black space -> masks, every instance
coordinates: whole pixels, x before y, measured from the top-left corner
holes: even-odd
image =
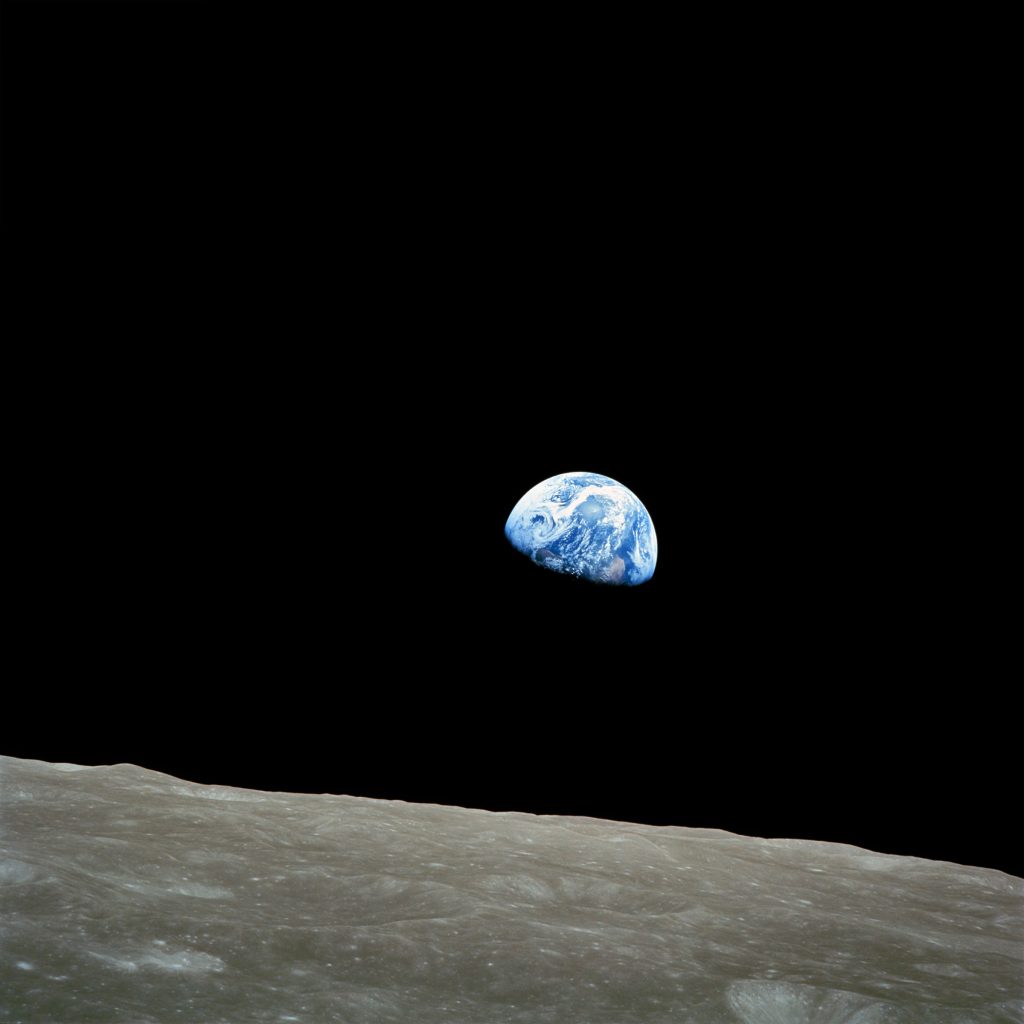
[[[362,24],[211,3],[5,3],[3,7],[3,217],[8,264],[5,336],[22,338],[8,489],[15,594],[0,749],[17,756],[86,763],[131,762],[202,782],[604,817],[824,840],[1024,872],[1010,833],[1015,740],[990,637],[1005,626],[985,603],[971,478],[947,375],[951,358],[912,344],[917,311],[930,304],[927,225],[914,206],[926,183],[900,177],[897,128],[877,122],[863,135],[837,82],[823,88],[823,69],[753,58],[731,32],[691,25],[678,49],[650,26],[603,25],[610,38],[526,25]],[[612,475],[640,495],[657,525],[661,552],[654,580],[631,591],[590,586],[540,570],[506,545],[501,527],[519,495],[546,476],[578,468]]]

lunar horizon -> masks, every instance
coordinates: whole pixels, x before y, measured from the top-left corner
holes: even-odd
[[[1004,1024],[1024,1020],[1020,965],[1024,944],[1024,881],[996,870],[886,855],[840,844],[751,838],[714,830],[648,826],[578,817],[505,813],[345,796],[273,793],[191,783],[129,764],[91,767],[0,757],[0,821],[3,835],[4,953],[0,966],[0,1020],[121,1024],[183,1020],[460,1024],[767,1024],[780,1021],[821,1024]]]

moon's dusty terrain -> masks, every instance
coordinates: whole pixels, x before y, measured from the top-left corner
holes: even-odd
[[[3,757],[0,768],[0,1021],[107,1024],[253,1022],[444,1024],[991,1024],[1023,1021],[1024,882],[997,871],[881,854],[835,844],[748,838],[715,831],[465,809],[339,796],[268,793],[188,783],[131,765],[86,768]]]

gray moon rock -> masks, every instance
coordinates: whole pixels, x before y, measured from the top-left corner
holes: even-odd
[[[190,783],[131,765],[87,768],[0,757],[0,1021],[63,1024],[299,1022],[313,1024],[868,1024],[1004,1024],[1022,1021],[1023,881],[997,871],[877,853],[824,842],[755,839],[712,830],[648,826],[576,817],[547,817],[341,796],[268,793]]]

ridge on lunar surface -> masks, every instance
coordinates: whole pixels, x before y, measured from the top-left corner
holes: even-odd
[[[0,757],[0,1021],[63,1024],[302,1022],[465,1024],[999,1024],[1023,1021],[1024,881],[994,870],[886,855],[830,843],[748,838],[713,830],[647,826],[575,817],[545,817],[342,796],[269,793],[190,783],[132,765],[89,768]]]

